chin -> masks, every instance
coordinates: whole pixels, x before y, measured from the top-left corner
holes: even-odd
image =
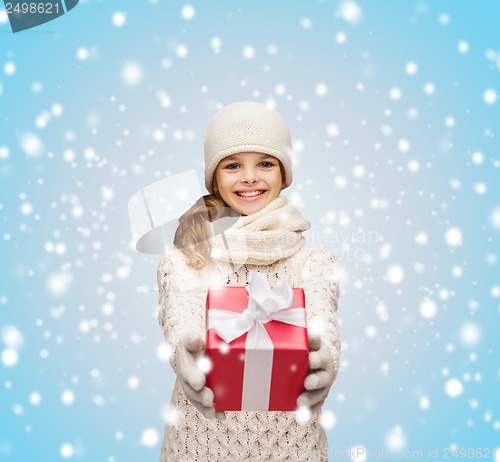
[[[258,212],[267,206],[268,205],[267,203],[265,204],[253,207],[241,208],[243,209],[237,210],[243,215],[250,215]]]

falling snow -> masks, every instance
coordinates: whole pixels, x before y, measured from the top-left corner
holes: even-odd
[[[462,394],[464,388],[462,383],[457,379],[449,379],[446,383],[445,388],[446,394],[451,398],[456,398]]]
[[[43,144],[39,137],[32,133],[27,133],[21,137],[21,147],[26,154],[31,157],[37,157],[41,155],[43,151]]]
[[[159,438],[159,435],[157,430],[153,428],[148,428],[143,431],[143,432],[140,440],[142,445],[149,447],[156,446],[158,442]]]
[[[430,438],[441,447],[459,447],[471,438],[484,447],[499,439],[500,416],[492,390],[499,381],[497,328],[500,309],[499,91],[500,53],[489,21],[500,13],[497,6],[473,10],[478,19],[471,26],[469,9],[457,3],[442,11],[425,1],[400,9],[348,0],[299,6],[291,3],[279,12],[268,5],[190,4],[151,0],[112,7],[100,15],[98,2],[87,2],[36,33],[11,34],[7,12],[0,10],[3,53],[0,63],[0,113],[5,128],[0,139],[0,254],[6,262],[0,277],[0,388],[7,429],[0,437],[0,460],[35,460],[26,441],[45,441],[49,460],[157,460],[165,424],[182,426],[184,417],[169,401],[176,377],[170,366],[173,351],[158,326],[157,256],[136,252],[127,215],[128,199],[148,185],[181,171],[196,169],[203,187],[203,139],[206,123],[219,107],[233,100],[256,100],[283,113],[292,130],[294,182],[283,194],[311,223],[307,241],[333,250],[342,266],[338,320],[342,340],[339,375],[324,405],[320,421],[333,448],[365,450],[351,460],[371,460],[365,453],[372,447],[397,452],[412,447],[427,447]],[[189,198],[190,187],[167,191],[162,207]],[[321,319],[310,319],[309,330],[325,336],[330,326]],[[295,414],[301,425],[312,421],[310,410],[302,407]],[[72,33],[89,24],[98,25],[90,36]],[[202,356],[195,365],[206,374],[211,363]],[[148,227],[157,210],[147,210],[143,226]],[[52,424],[40,426],[44,414]]]
[[[388,448],[392,451],[401,451],[405,446],[406,442],[406,438],[401,427],[397,426],[391,430],[389,434],[386,437],[386,443]]]
[[[133,86],[140,84],[143,78],[143,71],[140,65],[132,62],[127,62],[122,69],[122,78],[124,82],[128,85]]]
[[[191,5],[187,5],[182,8],[181,13],[182,18],[186,20],[191,20],[194,18],[195,14],[195,10]]]
[[[11,367],[16,365],[18,361],[18,354],[16,350],[12,348],[7,348],[2,351],[1,357],[3,365],[7,367]]]
[[[428,397],[426,396],[422,396],[419,401],[419,405],[422,410],[428,410],[430,407],[430,401]]]
[[[433,300],[425,298],[421,303],[419,309],[419,311],[422,317],[426,319],[430,319],[434,318],[437,312],[437,308],[436,304]]]
[[[355,1],[346,0],[341,2],[338,10],[337,14],[347,22],[354,24],[358,23],[362,18],[362,11],[360,7]]]
[[[492,225],[495,229],[500,230],[500,207],[496,207],[491,213],[490,216],[490,220]]]
[[[462,239],[463,239],[461,230],[455,227],[452,227],[447,230],[445,234],[445,239],[447,244],[451,247],[455,247],[462,244]]]
[[[483,95],[484,102],[488,104],[492,104],[496,102],[497,98],[497,94],[495,90],[491,89],[486,89]]]
[[[387,270],[387,278],[390,283],[395,284],[399,284],[403,281],[405,273],[402,267],[398,265],[391,265]]]
[[[68,443],[66,443],[61,446],[60,451],[61,456],[65,459],[72,458],[72,457],[74,454],[74,449],[72,445]]]
[[[244,48],[242,53],[244,58],[249,59],[250,59],[254,58],[255,54],[255,51],[253,47],[249,45]]]
[[[472,346],[476,345],[479,341],[481,337],[481,331],[479,326],[475,324],[471,323],[465,323],[460,330],[460,337],[462,341],[465,345]]]
[[[112,21],[113,25],[117,27],[121,27],[125,25],[126,21],[126,15],[122,12],[118,12],[120,11],[116,12],[112,15]]]

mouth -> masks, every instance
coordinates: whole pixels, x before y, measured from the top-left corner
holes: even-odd
[[[240,199],[247,200],[255,200],[267,193],[267,190],[254,190],[252,191],[235,191],[234,194],[238,196]]]

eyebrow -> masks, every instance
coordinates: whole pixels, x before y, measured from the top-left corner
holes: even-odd
[[[235,155],[231,155],[226,157],[224,160],[236,160],[237,158],[237,154]],[[272,155],[265,153],[261,153],[261,156],[260,154],[259,159],[270,157],[274,157]]]

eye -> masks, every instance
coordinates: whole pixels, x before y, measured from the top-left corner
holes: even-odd
[[[237,166],[238,168],[238,164],[234,163],[232,163],[225,166],[225,168],[229,170],[234,170]]]
[[[264,161],[263,163],[262,161],[260,165],[264,167],[264,168],[268,168],[273,166],[273,164],[272,163],[268,161]]]

